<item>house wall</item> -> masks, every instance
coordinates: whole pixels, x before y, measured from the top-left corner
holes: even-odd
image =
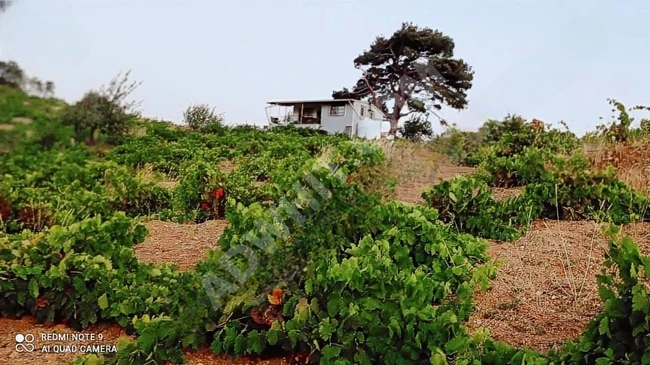
[[[387,120],[387,116],[384,116],[384,115],[381,109],[374,105],[371,105],[372,109],[374,113],[374,119],[383,120],[385,117]]]
[[[351,126],[354,117],[355,117],[353,108],[348,102],[346,105],[345,116],[330,116],[330,105],[323,105],[321,108],[321,129],[331,133],[345,132],[346,127]]]
[[[346,102],[345,116],[330,116],[330,105],[321,105],[321,125],[311,125],[310,128],[317,128],[325,131],[329,133],[338,133],[345,132],[347,127],[352,128],[352,133],[361,137],[372,138],[376,138],[375,136],[381,134],[382,125],[381,121],[383,117],[381,110],[367,102],[359,101]],[[300,104],[293,107],[293,114],[296,121],[300,111]],[[374,111],[374,116],[371,120],[368,115],[369,110]],[[362,106],[365,110],[364,117],[360,117]],[[358,130],[360,123],[364,124],[363,131]],[[371,126],[367,123],[374,123],[378,126]]]
[[[385,121],[383,112],[377,107],[368,102],[360,101],[356,101],[354,104],[355,115],[352,122],[354,123],[355,129],[355,136],[368,139],[379,139],[389,130],[383,130],[390,127],[390,123]],[[364,107],[364,115],[361,117],[361,108]],[[373,116],[371,119],[368,111],[373,111]]]

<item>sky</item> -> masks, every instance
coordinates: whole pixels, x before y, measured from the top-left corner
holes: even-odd
[[[353,86],[361,73],[353,65],[353,59],[366,49],[378,35],[390,36],[405,21],[439,30],[455,39],[455,57],[464,59],[474,70],[474,85],[468,94],[469,104],[465,110],[442,109],[444,118],[464,129],[475,129],[488,118],[500,119],[511,113],[552,123],[564,121],[578,134],[591,130],[612,114],[606,99],[614,98],[629,106],[650,103],[650,21],[650,1],[558,1],[473,1],[345,0],[313,1],[126,0],[16,0],[0,18],[0,60],[16,60],[29,75],[56,82],[56,96],[72,103],[81,98],[86,91],[106,84],[120,72],[131,70],[131,79],[143,82],[132,96],[141,102],[142,115],[180,123],[183,111],[192,103],[208,103],[224,114],[228,123],[266,124],[266,101],[330,98],[333,90]],[[432,120],[437,132],[442,128]]]

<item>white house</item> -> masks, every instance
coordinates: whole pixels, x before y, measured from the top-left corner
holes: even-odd
[[[310,128],[323,130],[329,133],[335,133],[344,132],[353,137],[372,139],[379,139],[387,136],[390,129],[390,123],[382,111],[377,107],[368,102],[352,99],[331,99],[327,100],[270,101],[265,111],[271,127],[290,124],[300,128]]]

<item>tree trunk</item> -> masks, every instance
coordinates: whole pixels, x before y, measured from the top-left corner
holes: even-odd
[[[400,97],[396,98],[395,103],[393,107],[393,110],[390,116],[390,121],[391,125],[390,129],[389,134],[395,136],[397,132],[398,128],[398,123],[400,118],[402,107],[403,109],[404,102],[399,99],[399,98]]]
[[[390,120],[390,127],[389,134],[395,136],[397,132],[398,126],[398,120],[394,120],[392,117]]]
[[[95,145],[95,134],[97,129],[95,128],[91,128],[87,144],[92,146]]]

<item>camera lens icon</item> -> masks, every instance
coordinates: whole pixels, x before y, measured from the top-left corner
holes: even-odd
[[[16,344],[14,349],[18,352],[33,352],[35,348],[33,343],[35,339],[34,335],[30,334],[23,334],[18,333],[15,337]]]

